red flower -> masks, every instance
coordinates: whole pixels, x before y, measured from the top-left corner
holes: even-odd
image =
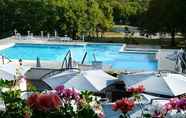
[[[145,92],[143,91],[145,90],[143,85],[141,85],[137,87],[136,88],[132,87],[128,89],[128,92],[132,94],[137,94]]]
[[[139,93],[143,93],[145,89],[143,85],[141,85],[137,87],[138,94]]]
[[[39,94],[33,94],[28,98],[27,102],[28,106],[30,106],[32,108],[37,108],[38,106],[38,104]]]
[[[27,102],[30,107],[37,110],[43,111],[47,111],[55,109],[58,109],[62,104],[61,105],[61,100],[59,96],[55,94],[33,94],[33,95],[29,97]]]
[[[115,102],[112,106],[112,109],[115,111],[119,110],[118,109],[118,107],[116,103]]]
[[[121,112],[126,113],[132,110],[134,106],[134,101],[132,100],[130,100],[126,98],[123,99],[118,101],[114,104],[112,106],[113,110],[116,110],[114,111],[120,110]]]

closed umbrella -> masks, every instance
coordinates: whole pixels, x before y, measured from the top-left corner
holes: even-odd
[[[178,74],[166,73],[168,74],[161,75],[163,76],[158,76],[154,74],[145,74],[127,75],[120,78],[121,79],[122,79],[128,87],[136,87],[140,85],[143,85],[145,89],[145,92],[150,93],[162,95],[170,96],[172,97],[181,95],[186,93],[186,77],[182,75]]]
[[[7,63],[9,64],[1,65],[0,68],[0,79],[7,80],[15,80],[15,78],[17,71],[17,65],[13,63]],[[23,75],[31,68],[26,66],[21,66],[19,69],[20,74]]]
[[[107,87],[108,85],[112,84],[113,81],[117,79],[117,78],[111,76],[104,72],[105,71],[99,70],[89,70],[87,71],[83,71],[76,73],[68,71],[68,74],[63,74],[64,72],[60,74],[44,79],[43,81],[47,83],[50,87],[54,89],[55,88],[60,85],[63,85],[68,88],[75,88],[81,91],[85,91],[86,90],[95,92],[100,91]]]

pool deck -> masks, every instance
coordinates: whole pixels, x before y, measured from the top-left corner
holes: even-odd
[[[32,39],[26,40],[22,40],[18,39],[20,40],[16,39],[13,35],[12,37],[10,37],[3,39],[0,40],[0,46],[3,45],[5,45],[13,43],[21,43],[36,44],[60,44],[75,45],[84,45],[88,43],[86,42],[79,42],[75,41],[71,42],[73,41],[69,42],[62,41],[52,40],[54,41],[50,40],[40,40]]]
[[[139,52],[146,52],[153,53],[159,51],[160,47],[161,46],[157,46],[143,45],[135,45],[127,44],[123,44],[122,49],[121,47],[120,52],[136,52],[134,53]]]
[[[156,57],[158,61],[158,71],[167,71],[176,72],[175,68],[176,64],[176,62],[171,60],[166,57],[171,54],[172,54],[176,51],[178,50],[172,49],[162,49],[157,53]]]

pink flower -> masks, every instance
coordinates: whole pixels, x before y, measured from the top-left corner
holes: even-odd
[[[168,103],[164,105],[164,110],[167,112],[173,110],[173,109],[178,110],[186,110],[186,98],[180,98],[182,99],[175,98],[174,99],[170,99]]]
[[[98,114],[98,118],[105,118],[105,116],[103,112],[101,112]]]
[[[183,99],[178,100],[176,104],[177,104],[177,109],[184,110],[186,110],[186,98],[181,98]]]
[[[157,111],[156,110],[152,116],[152,118],[164,118],[162,113]]]
[[[64,90],[64,86],[62,85],[59,86],[55,88],[55,89],[59,95],[63,94]]]
[[[167,112],[173,109],[171,104],[170,103],[166,103],[164,106],[164,108],[163,108],[165,112]]]
[[[65,101],[74,100],[77,102],[78,102],[80,98],[80,94],[79,91],[75,90],[77,89],[71,88],[64,88],[64,86],[62,85],[60,86],[59,86],[55,89],[60,97]]]

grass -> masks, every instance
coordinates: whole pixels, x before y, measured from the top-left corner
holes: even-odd
[[[177,44],[173,47],[169,45],[171,45],[171,39],[153,39],[137,38],[131,38],[115,37],[107,37],[109,36],[97,39],[86,40],[86,41],[91,42],[107,43],[121,43],[132,44],[147,45],[159,45],[163,48],[184,48],[186,47],[184,43],[183,44],[184,39],[182,38],[180,38],[176,39],[176,43],[174,44]]]
[[[106,37],[111,37],[122,38],[123,37],[123,33],[117,32],[106,32],[106,34],[105,32],[103,36]]]

